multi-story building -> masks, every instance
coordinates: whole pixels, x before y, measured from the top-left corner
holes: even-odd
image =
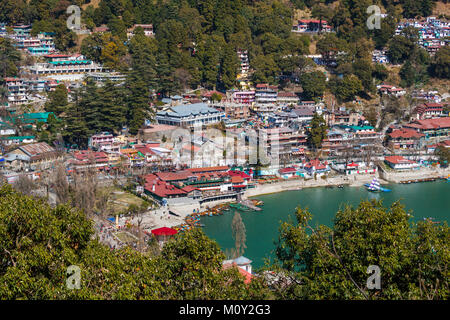
[[[277,103],[278,93],[278,87],[267,84],[258,84],[256,85],[255,96],[255,103],[258,104],[275,104]]]
[[[425,103],[422,105],[420,105],[415,108],[412,114],[412,117],[421,120],[430,118],[443,116],[443,113],[444,105],[443,105],[439,103]]]
[[[295,131],[290,128],[286,127],[281,128],[265,129],[259,129],[259,138],[258,136],[259,145],[262,146],[268,156],[277,156],[282,157],[291,156],[294,152],[300,148],[306,148],[306,136],[295,132]]]
[[[224,108],[225,114],[228,118],[235,119],[247,119],[250,115],[250,109],[248,104],[247,104],[226,103],[225,102]]]
[[[95,81],[99,83],[103,83],[107,81],[120,82],[124,82],[126,78],[127,77],[123,74],[118,72],[96,72],[88,74],[88,77],[92,78]]]
[[[5,155],[5,159],[9,165],[17,169],[23,169],[28,168],[34,170],[41,170],[49,168],[54,165],[54,161],[59,161],[63,159],[63,155],[55,149],[44,142],[40,142],[31,144],[23,145]]]
[[[282,111],[271,113],[267,115],[267,118],[269,125],[276,127],[282,127],[291,125],[292,123],[299,122],[299,118],[298,114],[293,111],[296,109],[294,109],[290,111]]]
[[[257,84],[255,92],[255,102],[252,107],[252,110],[257,113],[265,114],[278,111],[280,109],[277,103],[278,94],[278,90],[277,86],[274,86],[266,84]]]
[[[57,80],[81,80],[86,74],[100,72],[104,71],[104,67],[90,60],[86,59],[81,55],[70,56],[57,54],[59,55],[46,55],[47,61],[46,63],[37,63],[29,68],[31,74],[36,76],[47,77]]]
[[[333,112],[327,111],[323,112],[323,115],[324,119],[329,127],[336,125],[347,125],[354,126],[358,125],[359,121],[361,117],[359,113],[345,110],[340,110]]]
[[[425,135],[426,139],[433,138],[437,138],[448,137],[450,134],[450,117],[442,117],[440,118],[436,118],[420,120],[415,120],[408,124],[405,124],[404,127],[413,129]]]
[[[290,105],[296,105],[298,104],[300,100],[297,94],[293,92],[281,91],[279,91],[277,97],[277,103],[281,104]]]
[[[409,170],[414,169],[420,167],[420,165],[415,161],[407,159],[402,156],[388,156],[386,157],[385,158],[385,163],[395,170]]]
[[[255,91],[250,90],[248,91],[228,91],[227,94],[227,100],[240,104],[250,104],[250,105],[255,102]]]
[[[111,133],[107,132],[104,132],[90,136],[88,144],[91,147],[99,147],[103,145],[112,145],[114,141],[114,137]]]
[[[437,103],[441,103],[442,99],[442,97],[439,93],[438,91],[427,91],[422,90],[418,91],[413,91],[412,94],[412,98],[419,100],[425,100],[431,102]]]
[[[177,105],[163,111],[157,112],[156,119],[159,124],[165,124],[177,126],[188,127],[192,127],[196,125],[204,125],[216,123],[220,122],[224,117],[225,113],[214,108],[209,107],[206,103],[198,103],[197,104]]]
[[[442,46],[448,45],[448,41],[447,39],[450,35],[450,25],[448,21],[441,20],[434,17],[427,17],[426,19],[418,20],[412,19],[402,22],[398,24],[395,33],[397,35],[401,35],[404,28],[409,27],[413,27],[418,29],[419,35],[418,44],[422,47],[427,50],[430,55],[434,55]]]
[[[399,149],[420,149],[423,145],[425,135],[412,129],[404,128],[399,128],[401,129],[396,129],[389,133],[388,132],[387,139],[388,147],[394,150]]]
[[[19,78],[6,78],[4,79],[7,91],[8,104],[11,105],[17,105],[29,103],[29,100],[27,92],[28,91],[28,87],[26,83],[24,83],[24,80]]]
[[[30,25],[15,25],[17,26],[13,26],[12,28],[16,37],[21,38],[27,38],[31,36],[31,32],[32,26]]]
[[[238,50],[237,53],[240,64],[239,67],[239,74],[243,75],[247,75],[249,71],[250,67],[248,56],[248,51],[246,50]]]
[[[376,63],[385,64],[389,63],[390,62],[385,50],[374,50],[372,54],[372,61]]]
[[[381,84],[383,85],[378,85],[377,87],[380,93],[383,94],[391,95],[397,97],[398,97],[402,96],[406,94],[406,90],[400,87],[394,87],[396,86]]]
[[[315,107],[313,106],[311,107],[307,106],[302,106],[304,107],[299,107],[292,109],[291,113],[293,113],[296,115],[296,119],[294,121],[302,123],[305,122],[312,120],[313,117],[315,112]]]

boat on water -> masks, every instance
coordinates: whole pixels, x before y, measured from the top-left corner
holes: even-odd
[[[381,186],[377,178],[375,176],[370,184],[364,184],[366,187],[368,191],[373,192],[389,192],[392,190],[385,188],[381,187]]]

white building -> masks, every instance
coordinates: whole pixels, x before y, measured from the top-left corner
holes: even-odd
[[[177,126],[187,127],[191,127],[197,125],[204,125],[208,124],[217,123],[221,121],[225,117],[225,113],[214,108],[209,107],[206,103],[196,103],[194,104],[178,105],[169,108],[163,111],[157,112],[156,117],[159,124],[165,124]]]
[[[392,168],[396,170],[407,170],[414,169],[420,167],[420,165],[415,161],[409,160],[405,158],[402,156],[388,156],[386,157],[385,158],[385,162]]]
[[[105,70],[102,66],[90,60],[86,59],[81,55],[67,56],[69,55],[59,55],[55,54],[53,55],[45,55],[48,61],[44,63],[37,63],[29,68],[29,70],[32,75],[44,77],[50,77],[56,80],[70,80],[74,81],[78,80],[82,80],[85,75],[89,73],[94,73],[101,72]]]

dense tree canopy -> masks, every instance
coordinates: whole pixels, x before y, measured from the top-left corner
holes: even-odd
[[[328,128],[324,119],[321,115],[315,113],[312,120],[311,119],[310,127],[308,131],[308,142],[314,149],[318,149],[321,147],[322,143],[326,136],[327,130]]]
[[[6,38],[0,38],[0,76],[5,77],[9,77],[18,75],[18,68],[21,58],[20,52],[15,48],[10,40]]]
[[[449,79],[450,77],[450,47],[448,46],[444,46],[437,52],[433,59],[430,67],[431,71],[431,74],[436,77],[441,78]]]
[[[307,209],[298,208],[296,212],[296,223],[286,222],[281,225],[279,239],[276,252],[278,258],[277,263],[281,274],[292,280],[277,288],[277,296],[286,299],[448,299],[449,291],[448,274],[450,230],[446,223],[435,224],[429,220],[411,224],[410,217],[398,201],[386,209],[379,201],[363,201],[356,207],[346,206],[337,213],[333,227],[320,226],[314,229],[310,224],[311,216]],[[380,267],[381,290],[368,289],[366,285],[370,275],[366,270],[373,265]]]
[[[205,236],[201,230],[195,230],[176,237],[165,245],[159,256],[147,256],[130,249],[124,249],[112,251],[94,239],[92,222],[86,218],[85,213],[62,204],[53,209],[43,201],[16,192],[9,186],[2,186],[0,190],[0,263],[0,299],[263,299],[268,297],[268,291],[261,279],[256,278],[250,285],[246,285],[243,278],[235,268],[224,270],[221,265],[225,257],[216,243]],[[71,289],[66,286],[68,266],[79,266],[81,273],[80,289]]]

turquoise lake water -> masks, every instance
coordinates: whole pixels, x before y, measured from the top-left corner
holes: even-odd
[[[349,204],[357,206],[361,200],[370,199],[381,199],[386,207],[399,199],[404,206],[406,210],[412,214],[412,220],[417,221],[425,218],[432,217],[437,221],[448,221],[450,214],[450,182],[442,181],[407,184],[393,184],[385,186],[393,191],[386,193],[370,193],[363,187],[325,188],[307,188],[300,190],[257,196],[253,198],[264,201],[263,210],[258,212],[240,212],[246,228],[247,246],[244,255],[253,261],[253,267],[259,267],[263,265],[265,257],[273,257],[274,243],[278,236],[278,231],[281,221],[286,221],[290,215],[295,222],[294,210],[297,206],[308,207],[313,216],[312,225],[322,224],[332,227],[335,214],[342,205]],[[205,225],[204,232],[211,238],[217,241],[223,250],[234,247],[231,231],[231,222],[235,211],[229,211],[220,216],[202,217],[200,222]]]

